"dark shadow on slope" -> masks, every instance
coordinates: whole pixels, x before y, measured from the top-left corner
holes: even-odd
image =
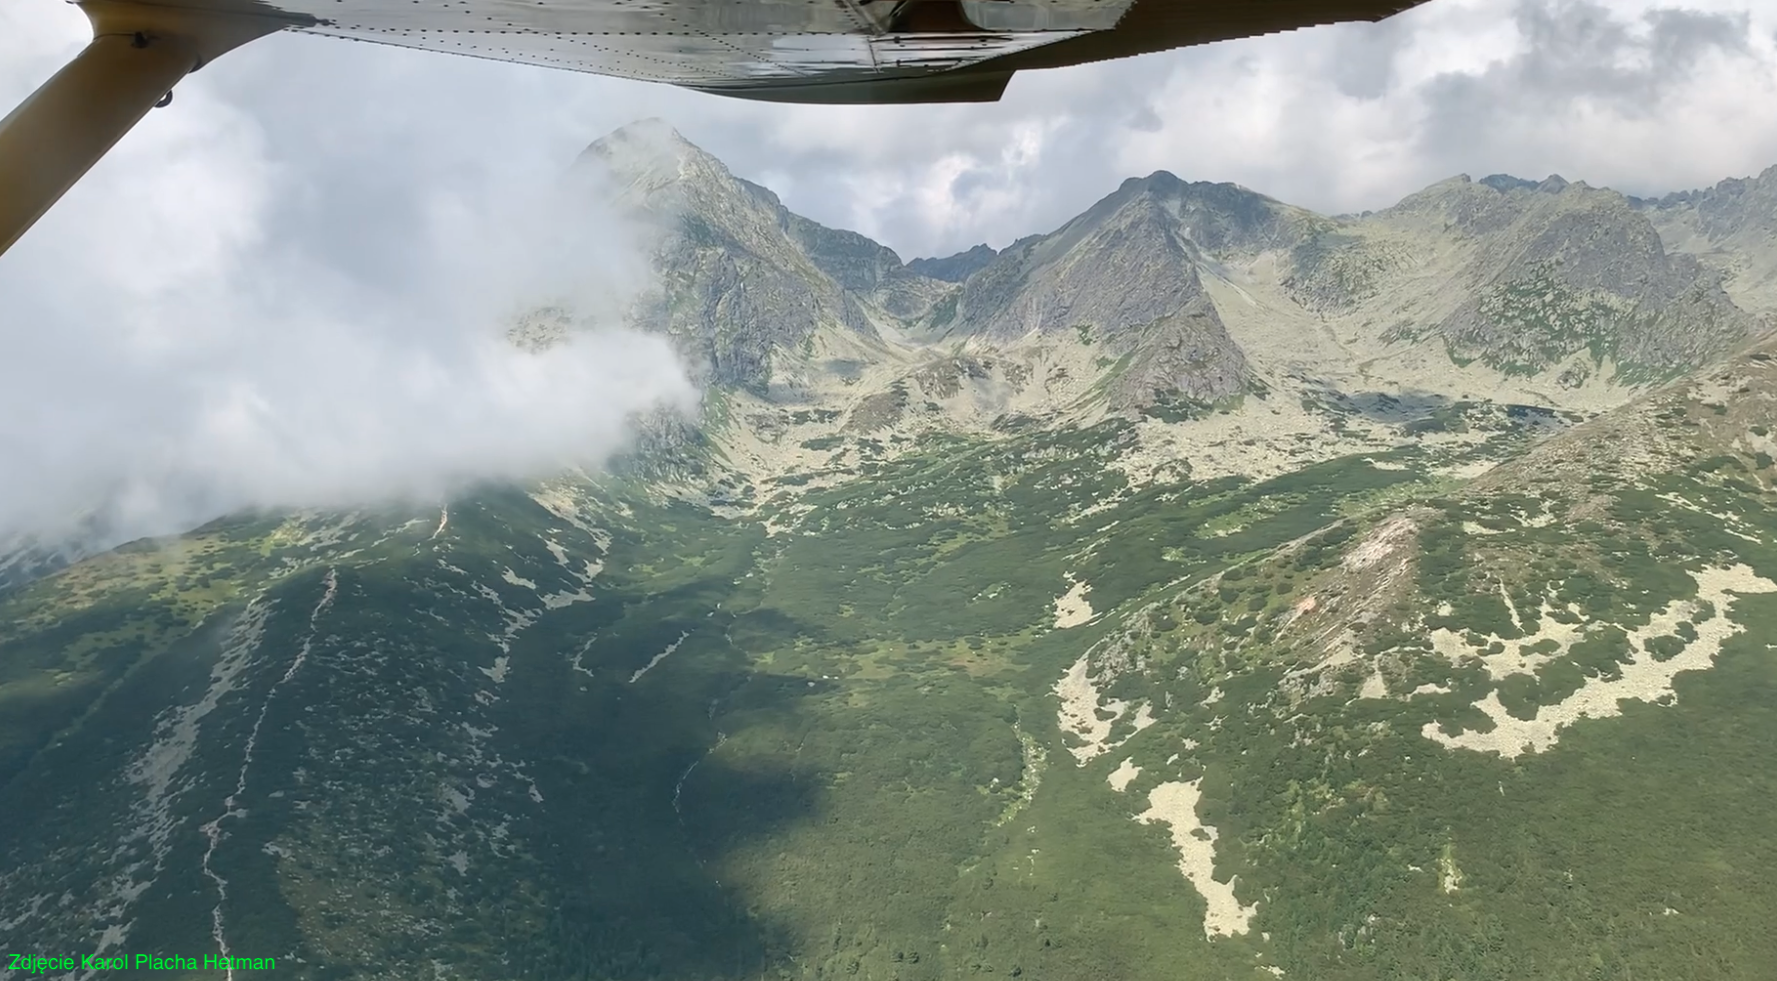
[[[724,750],[722,705],[739,687],[747,689],[749,705],[768,701],[770,711],[789,716],[799,700],[825,691],[800,679],[753,676],[725,635],[732,617],[716,616],[687,637],[677,622],[656,633],[681,637],[671,655],[653,663],[646,651],[594,645],[589,658],[620,658],[621,665],[594,665],[592,675],[576,673],[558,651],[527,658],[518,667],[530,684],[510,684],[500,717],[505,744],[526,760],[543,801],[525,834],[526,848],[541,861],[541,878],[533,886],[548,895],[552,916],[544,931],[546,960],[530,964],[536,978],[620,977],[624,978],[747,977],[786,965],[796,951],[794,937],[750,911],[747,897],[723,885],[717,872],[724,846],[686,819],[686,787],[696,787],[701,810],[711,810],[710,788],[721,827],[756,838],[816,813],[819,787],[763,761]]]
[[[1375,391],[1346,392],[1330,388],[1315,390],[1310,396],[1330,411],[1343,415],[1354,415],[1379,423],[1401,425],[1435,416],[1440,412],[1461,404],[1439,393],[1411,390],[1394,393]]]

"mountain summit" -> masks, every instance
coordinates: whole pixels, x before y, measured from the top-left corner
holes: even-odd
[[[650,119],[594,142],[581,162],[610,172],[626,201],[661,224],[660,285],[640,315],[645,325],[676,337],[700,376],[719,386],[806,393],[825,384],[810,352],[832,348],[828,360],[880,364],[891,389],[921,345],[958,342],[998,359],[982,397],[1050,412],[1140,414],[1174,403],[1211,405],[1280,387],[1443,387],[1458,377],[1468,393],[1515,391],[1514,399],[1558,406],[1608,404],[1719,357],[1767,329],[1749,304],[1763,294],[1734,268],[1758,269],[1764,253],[1740,243],[1760,225],[1756,218],[1732,218],[1727,196],[1757,212],[1762,191],[1725,185],[1711,197],[1642,202],[1555,176],[1535,183],[1506,175],[1440,182],[1385,210],[1359,217],[1325,217],[1231,184],[1189,182],[1163,171],[1128,181],[1065,225],[995,251],[983,245],[954,257],[908,262],[859,233],[822,226],[789,210],[773,192],[736,176],[662,122]],[[843,385],[853,398],[898,405],[898,399],[854,378]],[[1055,377],[1064,337],[1094,349],[1067,353],[1066,381]],[[1740,249],[1741,259],[1697,257],[1698,242],[1712,254]]]

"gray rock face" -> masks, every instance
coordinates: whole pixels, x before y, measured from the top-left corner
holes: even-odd
[[[959,331],[996,340],[1009,340],[1031,333],[1052,333],[1084,326],[1106,336],[1153,322],[1184,307],[1201,292],[1188,245],[1156,202],[1145,197],[1096,220],[1078,219],[1051,237],[1021,240],[965,283],[959,301]]]
[[[1512,376],[1558,371],[1575,386],[1607,369],[1616,382],[1644,384],[1675,376],[1732,350],[1761,331],[1758,300],[1777,305],[1777,167],[1761,177],[1645,202],[1554,176],[1536,182],[1505,175],[1441,181],[1380,212],[1337,218],[1319,216],[1231,184],[1185,182],[1165,171],[1131,180],[1052,233],[1024,238],[999,252],[983,244],[953,256],[902,263],[896,252],[856,232],[833,229],[793,213],[769,190],[733,176],[722,164],[656,121],[619,129],[587,150],[586,165],[606,168],[633,206],[663,229],[654,255],[660,281],[636,309],[639,325],[674,337],[701,383],[773,393],[773,353],[802,351],[822,327],[872,334],[880,323],[912,339],[969,338],[989,346],[1074,331],[1103,350],[1104,394],[1112,408],[1134,411],[1171,398],[1213,402],[1247,391],[1257,379],[1204,283],[1241,281],[1381,343],[1437,343],[1459,364],[1478,361]]]
[[[1161,171],[1147,178],[1127,180],[1117,191],[1053,233],[1030,237],[1013,244],[965,282],[958,304],[956,331],[996,339],[1089,326],[1106,337],[1180,312],[1202,292],[1195,265],[1206,253],[1221,257],[1259,252],[1295,240],[1306,227],[1299,212],[1233,185],[1184,182]]]
[[[1756,325],[1721,289],[1721,277],[1690,256],[1668,254],[1654,225],[1620,194],[1551,178],[1532,188],[1514,187],[1505,191],[1479,185],[1455,198],[1491,193],[1499,199],[1472,212],[1486,217],[1469,270],[1473,289],[1467,300],[1435,328],[1456,357],[1480,359],[1511,374],[1532,374],[1549,368],[1577,352],[1589,349],[1596,359],[1610,358],[1628,380],[1654,380],[1680,374],[1728,351],[1752,335]]]
[[[634,197],[629,203],[658,223],[662,233],[653,259],[661,281],[639,303],[635,317],[641,326],[669,335],[678,343],[699,382],[764,390],[770,383],[772,351],[798,347],[824,324],[866,332],[873,330],[857,302],[791,234],[787,212],[772,194],[732,176],[726,167],[661,123],[650,121],[623,128],[592,144],[582,158],[582,165],[602,167]],[[816,242],[836,270],[849,268],[834,259],[858,245],[838,233],[825,237],[809,234],[806,220],[796,219],[804,236]]]
[[[1119,408],[1137,408],[1164,397],[1215,400],[1239,393],[1246,385],[1247,365],[1204,290],[1198,265],[1258,254],[1299,240],[1311,227],[1306,214],[1231,184],[1187,183],[1163,171],[1132,180],[1053,233],[1022,239],[995,256],[964,282],[949,331],[996,341],[1074,330],[1104,341],[1121,360],[1120,373],[1112,384],[1111,402]]]
[[[1770,235],[1777,234],[1777,166],[1771,166],[1756,177],[1726,179],[1707,189],[1672,193],[1655,200],[1631,198],[1631,204],[1667,217],[1674,213],[1694,214],[1697,226],[1714,241],[1724,241],[1748,231]]]
[[[1216,308],[1206,295],[1199,294],[1181,309],[1157,321],[1144,330],[1126,332],[1111,342],[1112,351],[1120,350],[1128,360],[1126,366],[1112,381],[1108,400],[1113,409],[1130,413],[1166,401],[1181,399],[1209,403],[1241,393],[1248,388],[1250,370],[1244,353],[1230,338]]]
[[[1510,225],[1519,214],[1512,205],[1511,191],[1519,189],[1513,186],[1501,192],[1498,177],[1490,178],[1494,183],[1475,183],[1465,174],[1432,185],[1407,197],[1392,207],[1377,213],[1376,218],[1382,222],[1418,221],[1455,236],[1479,236],[1498,231]]]
[[[913,274],[947,282],[960,283],[993,260],[998,255],[997,251],[983,243],[962,252],[943,258],[916,258],[907,264],[907,270]]]
[[[1290,255],[1290,273],[1282,283],[1286,293],[1305,308],[1318,313],[1345,312],[1376,295],[1390,275],[1410,264],[1410,258],[1397,247],[1379,243],[1330,225],[1312,232],[1292,249]]]
[[[1631,199],[1631,203],[1652,221],[1670,251],[1694,254],[1704,265],[1723,274],[1725,291],[1742,307],[1768,315],[1777,314],[1777,165],[1755,177],[1725,180],[1708,189],[1671,194],[1657,200]]]
[[[844,289],[867,294],[904,268],[896,252],[857,232],[827,227],[790,211],[771,190],[737,177],[736,184],[775,214],[780,228],[813,263]]]

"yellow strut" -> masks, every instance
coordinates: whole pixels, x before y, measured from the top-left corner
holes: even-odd
[[[257,14],[205,12],[182,8],[157,7],[123,0],[88,0],[81,5],[93,25],[94,37],[85,49],[0,122],[0,253],[4,253],[137,122],[190,72],[238,45],[293,24],[290,20]]]

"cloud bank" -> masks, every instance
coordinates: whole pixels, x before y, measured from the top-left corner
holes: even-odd
[[[624,307],[648,282],[642,233],[600,209],[601,189],[546,155],[454,152],[418,144],[386,149],[399,106],[321,116],[301,161],[282,158],[258,120],[217,86],[181,86],[174,111],[157,112],[0,263],[0,532],[53,536],[79,519],[123,537],[175,531],[242,508],[324,506],[435,498],[479,480],[526,477],[599,462],[624,445],[633,413],[693,403],[695,395],[666,341],[617,328]],[[545,352],[523,351],[504,335],[515,315],[542,303],[567,304],[589,328]]]

